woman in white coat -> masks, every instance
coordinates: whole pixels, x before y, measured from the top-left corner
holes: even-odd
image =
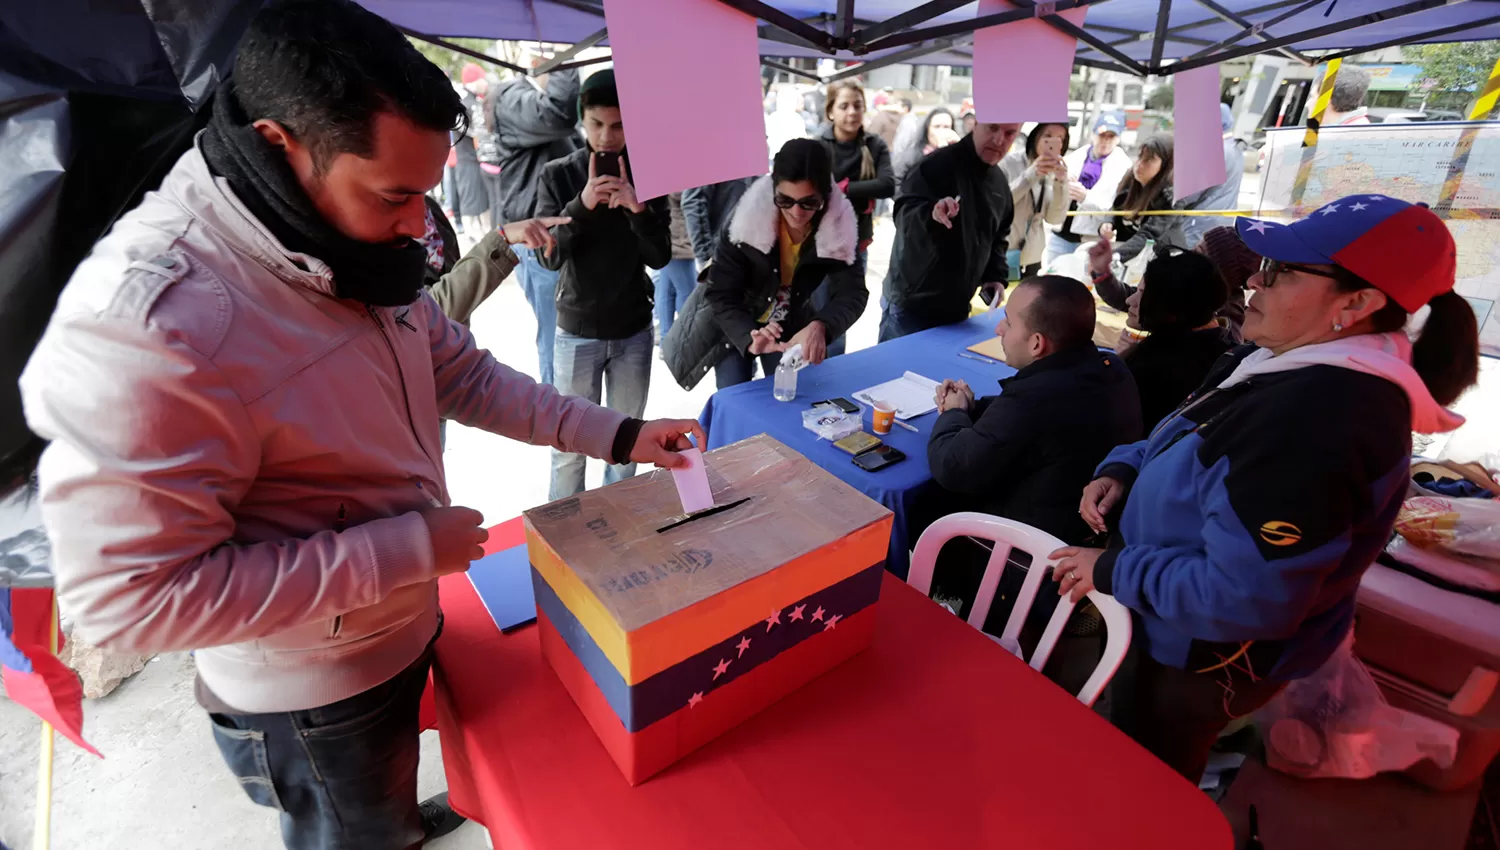
[[[1068,127],[1060,123],[1043,123],[1037,125],[1026,139],[1024,150],[1011,152],[999,164],[1011,186],[1014,209],[1008,244],[1011,253],[1008,262],[1021,279],[1037,274],[1041,267],[1049,234],[1046,225],[1063,225],[1069,202],[1069,171],[1062,155],[1068,145]]]

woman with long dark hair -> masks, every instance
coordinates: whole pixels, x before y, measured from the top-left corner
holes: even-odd
[[[1170,136],[1158,135],[1147,139],[1141,146],[1135,163],[1119,184],[1113,208],[1124,212],[1114,217],[1111,224],[1103,224],[1099,229],[1100,236],[1115,242],[1115,252],[1122,261],[1127,262],[1137,256],[1149,241],[1168,244],[1181,229],[1171,216],[1141,216],[1141,212],[1171,210],[1173,205],[1173,143]]]
[[[914,165],[927,155],[940,148],[958,141],[962,137],[956,130],[952,113],[946,108],[938,107],[929,112],[924,120],[917,143],[904,152],[895,165],[895,177],[898,189],[901,181]]]
[[[862,314],[868,295],[857,253],[857,222],[854,208],[833,180],[828,148],[820,140],[803,139],[788,141],[774,158],[771,174],[758,179],[745,193],[735,209],[709,269],[707,285],[691,296],[685,314],[698,309],[711,311],[712,323],[699,316],[681,318],[666,346],[668,360],[696,366],[727,342],[729,348],[715,364],[718,387],[726,387],[753,379],[756,358],[769,375],[785,350],[800,343],[804,358],[815,365],[826,357],[828,342],[841,336]],[[813,291],[827,279],[829,301],[821,307],[813,304]],[[692,303],[701,296],[702,306]]]
[[[1194,782],[1201,776],[1212,743],[1227,723],[1262,706],[1287,684],[1317,671],[1350,633],[1361,575],[1386,544],[1408,488],[1412,432],[1441,433],[1462,425],[1462,418],[1444,409],[1478,378],[1478,329],[1473,309],[1454,290],[1457,250],[1445,223],[1427,208],[1376,194],[1339,199],[1291,225],[1241,218],[1236,227],[1245,244],[1265,259],[1253,278],[1242,331],[1249,343],[1221,360],[1201,387],[1144,440],[1112,451],[1082,495],[1080,514],[1097,532],[1118,525],[1107,549],[1067,547],[1052,554],[1061,591],[1077,599],[1095,586],[1132,609],[1137,627],[1123,677],[1116,678],[1115,722],[1142,745]],[[1405,332],[1410,316],[1425,306],[1430,311],[1414,344]]]

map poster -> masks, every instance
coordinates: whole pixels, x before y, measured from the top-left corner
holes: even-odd
[[[1469,300],[1479,321],[1482,353],[1500,358],[1500,172],[1500,122],[1457,122],[1449,123],[1376,124],[1322,129],[1312,153],[1310,170],[1299,199],[1296,184],[1303,157],[1304,127],[1268,130],[1266,164],[1262,175],[1261,214],[1301,214],[1347,195],[1376,193],[1431,206],[1447,223],[1457,246],[1457,291]]]

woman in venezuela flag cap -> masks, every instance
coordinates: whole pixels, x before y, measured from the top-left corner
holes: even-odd
[[[1289,681],[1311,674],[1330,657],[1351,629],[1360,576],[1386,543],[1408,486],[1411,432],[1448,432],[1464,421],[1446,409],[1478,376],[1478,335],[1474,312],[1454,290],[1455,244],[1444,222],[1429,209],[1378,194],[1342,198],[1291,224],[1240,218],[1236,230],[1245,244],[1265,259],[1253,277],[1242,333],[1251,344],[1225,354],[1202,386],[1142,442],[1120,447],[1108,456],[1083,494],[1080,513],[1098,531],[1119,520],[1107,549],[1068,548],[1053,554],[1062,591],[1078,598],[1092,586],[1112,595],[1135,612],[1132,657],[1116,680],[1117,725],[1194,782],[1202,773],[1210,745],[1228,722],[1263,705]],[[1429,313],[1414,344],[1405,332],[1409,317],[1425,306]]]

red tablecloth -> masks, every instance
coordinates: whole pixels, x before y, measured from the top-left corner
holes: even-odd
[[[534,627],[501,636],[465,577],[455,574],[440,583],[446,626],[437,647],[437,708],[451,803],[492,831],[496,846],[506,850],[604,848],[820,848],[1075,848],[1212,850],[1233,847],[1230,829],[1213,802],[1072,697],[900,581],[886,575],[873,646],[640,786],[629,787],[540,653]],[[518,520],[492,530],[491,550],[514,545],[523,537]]]

